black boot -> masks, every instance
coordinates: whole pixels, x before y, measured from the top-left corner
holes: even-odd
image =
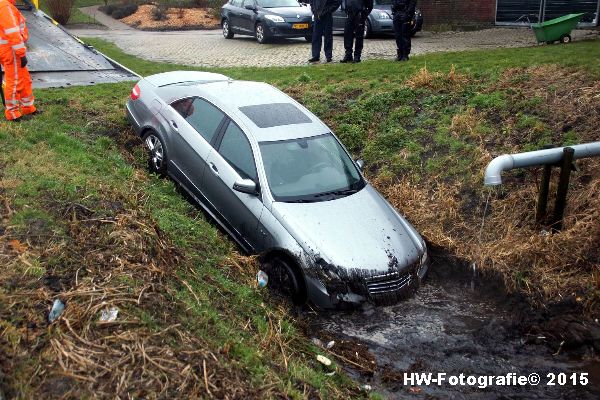
[[[355,53],[354,58],[354,63],[360,63],[361,61],[361,54],[359,54]]]
[[[395,60],[398,61],[402,61],[403,54],[402,54],[401,50],[397,50],[397,56]]]
[[[341,62],[339,63],[351,63],[353,61],[352,54],[350,53],[346,53],[343,59],[339,61]]]

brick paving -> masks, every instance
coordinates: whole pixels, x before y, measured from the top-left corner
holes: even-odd
[[[101,14],[95,7],[81,9],[90,15],[94,15],[98,21],[107,26],[108,30],[92,29],[75,29],[70,31],[77,36],[102,38],[114,43],[125,52],[149,60],[176,63],[197,66],[225,67],[242,66],[282,66],[305,65],[310,55],[310,44],[303,39],[282,40],[260,46],[253,37],[236,35],[234,39],[228,40],[223,37],[220,30],[207,30],[164,32],[138,31]],[[527,28],[496,28],[467,32],[445,32],[441,33],[421,32],[413,39],[413,55],[437,52],[460,51],[478,49],[488,49],[508,47],[524,47],[536,45],[533,33]],[[395,57],[395,43],[392,37],[378,37],[371,39],[366,39],[363,52],[363,60],[374,59],[390,59]],[[344,55],[342,34],[334,34],[334,61],[339,61]],[[577,30],[573,32],[573,40],[600,37],[600,32],[592,30]]]

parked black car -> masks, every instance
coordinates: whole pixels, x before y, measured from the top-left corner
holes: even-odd
[[[269,39],[276,38],[304,37],[307,41],[311,41],[312,25],[312,14],[310,8],[302,5],[296,0],[230,0],[222,8],[221,12],[223,33],[225,38],[230,39],[236,34],[254,36],[259,43],[266,43]]]
[[[374,6],[372,11],[368,17],[367,22],[365,25],[365,39],[375,34],[393,33],[393,24],[391,8],[392,0],[374,0]],[[347,17],[345,12],[338,8],[338,10],[333,13],[333,29],[336,31],[343,31],[345,23]],[[421,11],[416,8],[412,33],[413,37],[418,32],[422,30],[423,18]]]

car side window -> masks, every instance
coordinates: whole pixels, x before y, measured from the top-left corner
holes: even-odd
[[[171,105],[206,141],[210,143],[216,134],[217,130],[225,115],[219,109],[203,99],[199,98],[186,98],[172,103]]]
[[[241,7],[245,7],[247,5],[254,5],[254,0],[243,0],[243,2],[241,6]]]
[[[233,6],[237,7],[241,7],[242,5],[242,0],[232,0],[231,3]]]
[[[242,178],[257,181],[257,173],[252,151],[250,144],[242,130],[234,122],[230,122],[224,134],[220,145],[218,151],[223,158],[239,173]]]

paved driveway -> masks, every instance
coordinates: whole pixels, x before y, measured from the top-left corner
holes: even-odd
[[[83,37],[97,37],[113,42],[125,52],[150,60],[170,62],[198,66],[285,66],[306,64],[310,54],[310,44],[301,39],[284,40],[274,43],[259,45],[252,37],[238,36],[231,40],[224,39],[220,30],[165,32],[147,32],[135,30],[119,22],[96,13],[96,18],[108,26],[109,30],[79,29],[71,30],[75,35]],[[413,54],[507,47],[523,47],[536,45],[533,33],[527,28],[493,28],[471,32],[446,32],[442,33],[420,32],[413,40]],[[386,58],[394,58],[396,54],[394,39],[389,36],[365,40],[363,59]],[[339,61],[344,55],[342,34],[335,34],[334,39],[334,61]],[[584,30],[573,31],[574,40],[599,37],[600,31]]]

